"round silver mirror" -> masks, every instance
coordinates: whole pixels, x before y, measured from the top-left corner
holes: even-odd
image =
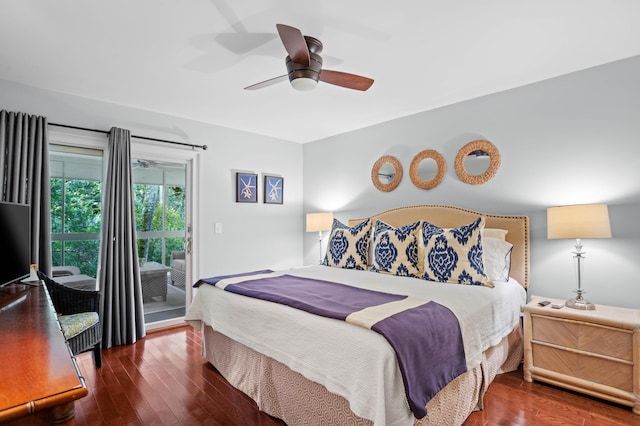
[[[378,171],[378,178],[381,184],[387,184],[391,182],[395,178],[396,172],[394,166],[390,163],[383,163]]]
[[[470,153],[465,157],[464,162],[464,168],[468,174],[475,176],[481,175],[487,171],[490,166],[490,155],[486,152],[482,150],[477,150]]]

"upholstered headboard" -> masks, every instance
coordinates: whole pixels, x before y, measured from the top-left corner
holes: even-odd
[[[421,220],[425,220],[442,228],[452,228],[467,224],[481,216],[485,217],[485,227],[504,229],[508,231],[505,239],[513,245],[511,257],[511,266],[510,275],[518,281],[524,288],[528,288],[530,271],[529,258],[529,221],[527,216],[503,215],[479,212],[459,207],[442,205],[415,205],[388,210],[371,216],[372,224],[375,224],[375,220],[379,219],[395,227]],[[368,218],[349,219],[350,227]]]

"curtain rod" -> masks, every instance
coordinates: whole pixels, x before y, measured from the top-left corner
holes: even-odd
[[[204,150],[208,149],[207,145],[199,145],[182,142],[153,138],[135,135],[131,135],[132,138],[134,138],[152,141],[172,144],[186,146],[193,148],[200,148]],[[88,128],[63,124],[53,123],[47,123],[53,126],[80,130],[96,132],[107,134],[109,134],[109,131]]]

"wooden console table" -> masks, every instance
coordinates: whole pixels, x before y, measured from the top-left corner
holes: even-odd
[[[0,289],[0,423],[11,425],[27,424],[31,425],[50,424],[73,425],[75,412],[74,401],[87,395],[88,391],[75,359],[71,353],[60,329],[57,317],[45,287],[40,283],[36,286],[13,284]]]

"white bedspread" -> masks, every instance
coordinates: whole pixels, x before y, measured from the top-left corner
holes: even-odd
[[[413,416],[406,400],[401,376],[392,346],[376,332],[341,321],[315,315],[282,305],[234,294],[204,283],[197,291],[185,318],[191,325],[199,329],[202,321],[217,331],[284,364],[309,379],[323,385],[330,391],[347,399],[353,412],[380,425],[413,425]],[[497,343],[519,324],[520,306],[526,302],[525,290],[516,281],[496,282],[496,288],[436,283],[413,278],[398,277],[366,271],[358,271],[319,266],[313,266],[282,271],[290,275],[326,280],[384,292],[407,295],[428,300],[434,300],[452,310],[459,320],[463,336],[468,370],[476,367],[482,359],[482,352]]]

